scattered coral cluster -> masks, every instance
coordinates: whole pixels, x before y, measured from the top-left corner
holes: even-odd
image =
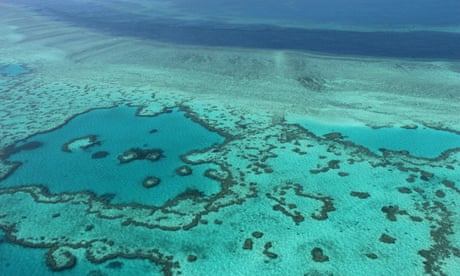
[[[283,263],[304,263],[297,272],[310,273],[317,271],[324,273],[337,273],[349,256],[362,257],[362,265],[372,265],[369,261],[399,264],[397,259],[402,257],[418,265],[405,271],[436,275],[444,271],[444,264],[449,260],[458,260],[459,247],[450,241],[455,232],[456,201],[460,193],[454,172],[458,167],[458,149],[454,149],[435,160],[412,157],[398,152],[387,152],[379,156],[358,145],[338,139],[336,135],[319,136],[300,126],[277,121],[267,120],[265,116],[238,113],[237,109],[232,110],[190,102],[177,106],[196,122],[226,137],[225,142],[206,149],[198,149],[182,156],[182,160],[188,164],[176,169],[177,174],[184,177],[193,173],[190,165],[213,163],[220,169],[206,169],[205,176],[219,181],[222,190],[210,198],[195,190],[189,190],[169,200],[162,206],[151,206],[136,204],[113,204],[89,192],[60,193],[55,195],[43,186],[4,187],[0,191],[0,202],[3,207],[0,216],[0,225],[9,241],[28,247],[45,248],[49,249],[46,259],[50,268],[56,271],[73,268],[79,251],[84,249],[86,258],[95,263],[103,263],[118,257],[147,259],[161,266],[165,275],[184,273],[205,262],[213,247],[222,249],[219,241],[226,238],[225,226],[241,228],[241,232],[234,241],[241,254],[261,254],[262,262],[269,266],[274,261],[284,269]],[[162,158],[162,150],[131,148],[117,156],[121,165],[143,158],[154,162]],[[186,232],[208,235],[211,242],[201,251],[176,249]],[[94,134],[72,140],[63,146],[63,150],[70,151],[94,145],[98,142]],[[150,189],[160,184],[160,178],[151,176],[144,179],[142,185]],[[232,210],[237,210],[241,217],[236,221],[228,214]],[[175,238],[167,247],[160,240]],[[47,225],[39,230],[34,226],[45,221]],[[3,162],[15,151],[21,150],[19,145],[7,155]],[[225,120],[213,120],[226,113]],[[199,239],[187,243],[199,245]],[[347,236],[350,240],[345,244],[341,243]],[[257,219],[250,219],[251,214],[256,214]],[[32,213],[28,206],[34,206]],[[405,234],[412,229],[411,235]]]

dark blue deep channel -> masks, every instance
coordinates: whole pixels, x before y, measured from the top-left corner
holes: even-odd
[[[94,29],[115,35],[138,37],[163,42],[188,45],[236,47],[267,49],[279,49],[317,52],[336,55],[366,56],[433,59],[460,59],[460,33],[429,31],[359,31],[320,29],[308,29],[278,26],[274,25],[256,25],[232,24],[215,21],[203,20],[183,20],[160,17],[153,14],[148,16],[130,14],[128,10],[122,12],[118,9],[110,9],[96,3],[87,4],[83,5],[77,1],[58,1],[54,0],[40,1],[20,0],[46,14],[69,23]],[[375,16],[380,18],[377,7],[371,10],[363,8],[370,4],[360,3],[363,9],[359,18],[354,18],[354,24],[364,19],[367,11],[369,17]],[[458,24],[460,20],[460,16],[448,12],[446,7],[441,15],[452,20],[445,23]],[[303,4],[306,19],[315,17],[309,9],[309,5]],[[404,21],[402,13],[398,21],[409,25],[412,21]],[[292,16],[302,17],[302,13],[297,10]],[[339,19],[347,23],[351,18],[341,18],[337,12]],[[392,25],[392,21],[376,23]],[[424,16],[415,14],[413,20]],[[334,16],[330,15],[322,20],[328,19],[332,20]],[[390,12],[398,11],[398,7],[393,7]],[[409,9],[406,16],[410,16]],[[460,5],[454,4],[454,8]],[[324,12],[324,6],[320,10]]]

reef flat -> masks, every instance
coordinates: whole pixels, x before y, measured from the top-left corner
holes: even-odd
[[[1,4],[0,35],[0,65],[19,65],[27,70],[18,74],[0,74],[0,159],[0,224],[6,243],[43,251],[44,273],[82,271],[89,262],[100,273],[113,274],[114,269],[123,272],[133,261],[151,263],[150,274],[185,275],[216,274],[229,271],[237,275],[356,275],[366,270],[379,275],[454,275],[460,258],[458,199],[460,195],[460,145],[447,148],[435,157],[426,158],[401,150],[387,149],[377,153],[336,133],[324,134],[297,122],[307,119],[344,126],[395,127],[425,126],[435,131],[457,135],[460,130],[459,103],[460,65],[455,62],[324,56],[296,52],[178,46],[124,37],[114,37],[61,23],[16,6]],[[131,199],[126,203],[87,185],[105,185],[104,179],[67,188],[65,183],[48,183],[45,178],[34,181],[32,176],[13,179],[28,163],[18,157],[39,152],[51,143],[33,143],[35,138],[55,134],[92,113],[119,109],[119,105],[136,109],[135,119],[165,119],[180,111],[185,118],[170,121],[180,135],[181,119],[221,139],[206,143],[196,137],[185,152],[178,150],[180,161],[167,169],[179,182],[198,173],[194,189],[209,181],[220,188],[208,194],[193,190],[170,194],[153,204]],[[137,148],[131,143],[123,144],[117,152],[106,151],[108,137],[92,132],[77,132],[61,140],[54,148],[63,156],[85,155],[88,161],[98,165],[111,159],[119,167],[143,164],[153,167],[171,157],[163,143]],[[153,173],[137,178],[137,189],[150,192],[167,185],[167,177]],[[163,131],[160,126],[140,128],[147,137],[154,137]],[[141,185],[147,179],[158,185],[147,189]],[[158,183],[146,176],[161,177]],[[199,173],[194,168],[208,166]]]

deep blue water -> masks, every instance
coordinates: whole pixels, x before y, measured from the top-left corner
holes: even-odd
[[[364,25],[385,25],[389,26],[404,25],[414,25],[435,26],[456,25],[460,24],[460,1],[454,0],[446,0],[442,1],[434,0],[346,0],[291,0],[287,1],[271,0],[262,1],[256,0],[237,1],[233,0],[197,0],[193,1],[187,0],[175,0],[170,2],[185,13],[191,13],[206,16],[236,16],[241,18],[287,20],[297,22],[324,24],[334,23],[339,24]]]
[[[202,19],[187,20],[165,15],[158,16],[153,10],[151,15],[133,15],[127,10],[112,9],[100,4],[83,4],[73,1],[38,1],[21,0],[39,9],[43,12],[64,21],[116,35],[139,37],[169,43],[198,45],[271,49],[283,49],[318,52],[329,54],[363,56],[439,59],[460,59],[460,33],[429,31],[413,31],[409,32],[393,31],[362,31],[319,29],[308,29],[280,26],[269,24],[232,24],[222,21],[221,17],[230,16],[251,19],[291,20],[316,24],[350,24],[362,27],[382,26],[393,27],[409,25],[430,27],[441,26],[460,26],[460,1],[446,0],[441,3],[432,0],[412,1],[339,1],[335,0],[321,1],[290,1],[283,4],[273,1],[264,2],[262,6],[258,1],[178,1],[168,2],[183,15],[188,13]]]

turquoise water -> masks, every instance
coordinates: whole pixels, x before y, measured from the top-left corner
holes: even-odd
[[[0,269],[3,275],[26,275],[30,274],[39,275],[43,275],[51,272],[46,265],[44,261],[45,257],[46,250],[42,249],[32,249],[24,250],[24,248],[20,246],[6,241],[4,236],[4,232],[0,230]]]
[[[2,231],[0,231],[0,270],[3,275],[86,275],[90,276],[129,275],[147,274],[156,272],[159,273],[160,268],[146,260],[135,260],[117,258],[106,262],[101,265],[94,264],[88,261],[84,258],[81,258],[73,269],[69,271],[64,271],[57,273],[50,270],[46,265],[45,261],[46,249],[25,248],[15,244],[7,242]]]
[[[8,186],[26,185],[32,183],[45,185],[53,193],[87,190],[111,198],[113,203],[125,203],[132,202],[150,205],[159,205],[189,189],[196,189],[209,196],[220,191],[220,183],[203,176],[205,171],[216,166],[208,164],[202,165],[189,165],[192,169],[192,175],[180,176],[175,172],[176,168],[186,165],[179,157],[191,151],[203,149],[222,142],[224,138],[185,118],[183,113],[177,110],[154,117],[145,117],[135,116],[136,108],[123,106],[110,109],[94,110],[74,118],[58,129],[29,138],[26,142],[39,142],[44,145],[34,150],[25,150],[13,155],[9,160],[24,163],[9,177],[0,183],[3,187]],[[140,148],[144,149],[161,148],[164,156],[157,161],[139,160],[121,165],[117,156],[132,148]],[[69,141],[89,135],[95,135],[100,144],[84,149],[77,149],[70,153],[62,150],[63,145]],[[143,187],[142,182],[148,175],[160,178],[160,185],[149,189]],[[93,159],[92,154],[103,150],[109,153],[106,157]]]
[[[353,275],[457,275],[459,266],[460,138],[459,129],[460,53],[460,1],[452,0],[397,1],[393,0],[256,1],[164,0],[67,0],[0,0],[0,111],[0,233],[0,275],[188,275]],[[398,123],[396,118],[421,123],[414,129],[391,127],[376,128],[323,122],[313,114],[339,114],[374,124]],[[422,126],[428,122],[453,130],[447,131]],[[301,121],[284,120],[294,113]],[[386,105],[393,99],[398,108]],[[403,103],[413,112],[405,114]],[[383,149],[395,151],[383,156]]]
[[[3,75],[9,77],[14,77],[28,72],[28,69],[23,66],[24,65],[16,64],[10,64],[12,65],[5,64],[1,64],[0,62],[0,75]]]
[[[367,148],[377,154],[382,154],[381,149],[396,151],[406,151],[413,156],[425,158],[436,158],[445,151],[456,148],[460,148],[460,135],[456,133],[423,127],[412,128],[386,127],[376,129],[364,126],[351,126],[324,124],[312,120],[300,122],[302,126],[320,136],[336,132],[341,134],[344,141],[349,141]]]

